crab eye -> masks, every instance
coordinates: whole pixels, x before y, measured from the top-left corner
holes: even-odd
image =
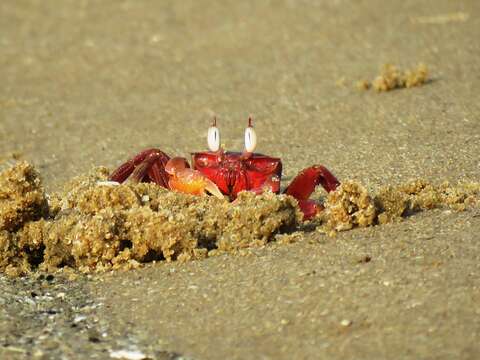
[[[219,130],[216,126],[216,122],[214,119],[214,123],[209,127],[207,136],[208,144],[209,149],[213,152],[219,151],[220,147],[220,134]]]
[[[250,117],[249,119],[249,123],[246,129],[245,130],[245,148],[247,152],[251,153],[255,150],[257,143],[257,138],[256,133],[252,125],[252,121]]]

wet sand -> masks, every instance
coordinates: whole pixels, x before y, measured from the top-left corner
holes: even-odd
[[[245,254],[253,248],[263,247],[271,242],[292,243],[299,240],[306,234],[314,231],[336,236],[337,232],[397,222],[423,211],[438,209],[460,211],[468,211],[480,208],[480,183],[465,183],[452,186],[447,182],[437,186],[419,179],[395,187],[391,186],[382,188],[377,195],[371,195],[361,184],[346,179],[333,191],[329,192],[324,202],[318,205],[322,210],[309,219],[305,218],[295,197],[266,191],[261,194],[245,191],[239,193],[234,201],[229,201],[224,197],[194,195],[166,189],[154,183],[136,182],[119,183],[107,180],[110,172],[104,167],[93,168],[88,174],[77,176],[65,184],[63,191],[50,194],[44,191],[39,174],[32,165],[22,160],[0,174],[0,271],[12,277],[30,275],[35,272],[79,271],[83,273],[136,269],[147,263],[159,261],[191,261],[224,254]]]
[[[372,2],[224,2],[220,6],[203,1],[175,2],[64,2],[55,4],[31,1],[0,3],[0,79],[0,158],[9,163],[13,157],[30,161],[39,169],[48,192],[58,188],[67,180],[101,164],[111,168],[143,148],[155,145],[171,155],[187,156],[206,147],[205,131],[215,113],[227,150],[242,149],[247,115],[254,114],[260,152],[283,157],[285,186],[300,169],[317,162],[326,165],[341,179],[355,179],[372,191],[420,177],[435,183],[480,181],[479,68],[480,5],[475,1]],[[479,351],[480,315],[478,307],[479,214],[477,208],[461,212],[439,209],[410,216],[402,222],[343,232],[332,238],[318,231],[305,234],[293,244],[272,244],[241,256],[226,255],[187,263],[157,263],[138,270],[85,277],[66,274],[55,275],[53,279],[1,279],[0,356],[7,358],[54,357],[110,359],[112,350],[135,349],[153,358],[175,358],[179,354],[194,359],[249,358],[475,358]],[[385,62],[409,69],[419,63],[427,64],[431,80],[420,87],[387,92],[359,91],[354,84],[363,79],[373,79]]]

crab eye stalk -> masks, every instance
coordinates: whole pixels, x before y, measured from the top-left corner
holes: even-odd
[[[245,130],[245,148],[248,153],[253,153],[256,147],[257,143],[257,136],[252,124],[252,120],[253,119],[249,118],[248,126]]]
[[[220,148],[220,134],[219,130],[216,126],[216,119],[214,119],[213,125],[209,127],[207,137],[208,145],[209,149],[213,152],[217,152]]]

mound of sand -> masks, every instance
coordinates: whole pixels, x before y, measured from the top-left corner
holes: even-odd
[[[355,227],[363,227],[397,221],[418,211],[440,208],[448,208],[458,211],[464,211],[469,207],[478,206],[480,201],[480,183],[466,183],[454,185],[445,182],[437,186],[430,183],[425,180],[420,179],[396,186],[385,186],[374,196],[370,195],[362,185],[353,181],[344,181],[336,191],[329,194],[326,201],[324,214],[319,214],[323,221],[323,228],[329,232],[349,230]]]
[[[209,251],[233,251],[246,247],[264,245],[277,234],[291,231],[297,228],[302,218],[295,200],[289,196],[267,193],[259,197],[247,192],[242,193],[233,204],[209,196],[201,197],[168,191],[153,184],[114,185],[106,181],[108,172],[103,168],[96,169],[86,176],[77,178],[67,184],[62,192],[51,196],[42,217],[39,218],[47,197],[41,188],[37,175],[28,164],[22,163],[0,175],[10,192],[10,197],[1,202],[0,222],[12,224],[0,232],[0,267],[9,273],[25,273],[34,268],[50,271],[66,266],[77,268],[84,272],[123,267],[136,267],[139,263],[157,260],[187,260],[205,257]],[[15,187],[19,177],[25,185]],[[11,214],[29,214],[16,217]]]
[[[381,69],[380,74],[371,82],[367,80],[362,80],[357,83],[357,87],[362,90],[367,90],[372,86],[376,91],[381,92],[402,88],[409,88],[421,86],[427,82],[428,78],[428,70],[425,64],[419,64],[415,69],[400,70],[397,66],[390,64],[384,64]]]
[[[264,245],[268,242],[277,239],[286,243],[297,240],[304,225],[296,200],[290,196],[267,193],[259,196],[243,191],[233,203],[207,196],[201,197],[168,191],[156,185],[148,183],[116,185],[106,181],[108,172],[105,168],[94,169],[91,173],[74,179],[59,193],[48,195],[43,190],[37,173],[31,165],[22,162],[0,174],[0,270],[12,276],[24,274],[36,269],[52,272],[63,267],[70,267],[85,272],[137,267],[142,263],[160,260],[186,260],[202,258],[224,252],[236,252],[245,248]],[[346,180],[336,191],[329,194],[323,212],[312,222],[330,233],[394,221],[416,211],[440,207],[449,207],[460,211],[479,202],[480,184],[467,184],[452,186],[446,183],[437,187],[421,179],[398,187],[386,187],[373,197],[360,184]],[[285,234],[293,233],[292,239],[285,239]]]
[[[16,166],[8,169],[1,174],[0,179],[0,231],[14,231],[21,227],[24,223],[38,219],[45,215],[47,210],[47,204],[44,192],[40,184],[38,174],[34,168],[27,163],[23,162]]]

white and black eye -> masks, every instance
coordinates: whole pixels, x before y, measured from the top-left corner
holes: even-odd
[[[216,119],[215,119],[213,124],[209,127],[207,136],[208,146],[210,150],[210,151],[215,152],[219,150],[220,148],[220,134],[219,130],[216,126]]]
[[[246,129],[245,130],[245,147],[246,151],[250,153],[254,152],[255,149],[257,144],[257,136],[252,124],[252,120],[253,119],[249,118],[249,123]]]

